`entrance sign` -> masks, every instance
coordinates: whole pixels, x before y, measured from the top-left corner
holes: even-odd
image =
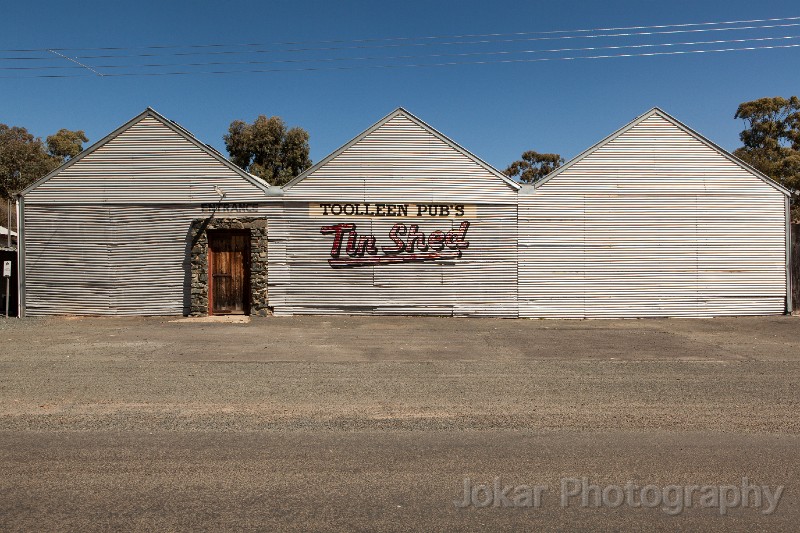
[[[203,212],[230,213],[254,213],[258,212],[259,203],[248,203],[238,202],[236,203],[204,203],[200,205]]]

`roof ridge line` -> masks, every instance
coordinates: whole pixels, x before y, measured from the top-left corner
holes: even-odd
[[[285,189],[291,188],[318,170],[323,166],[362,140],[397,116],[403,115],[423,129],[461,154],[502,180],[508,185],[516,190],[520,189],[520,184],[503,174],[498,170],[481,159],[403,107],[399,106],[363,131],[294,178],[281,187]]]

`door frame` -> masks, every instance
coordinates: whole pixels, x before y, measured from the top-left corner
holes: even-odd
[[[244,254],[243,261],[244,276],[243,315],[248,316],[251,311],[251,231],[248,229],[208,229],[207,233],[208,247],[207,270],[208,282],[207,280],[208,292],[208,315],[212,316],[216,315],[220,316],[233,315],[238,313],[214,313],[213,282],[214,251],[212,247],[212,237],[240,235],[246,236],[246,250]]]

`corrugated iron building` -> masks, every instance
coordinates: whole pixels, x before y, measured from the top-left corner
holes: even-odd
[[[585,318],[778,314],[790,309],[788,192],[659,109],[651,110],[533,186],[520,186],[402,108],[393,112],[279,190],[237,168],[176,124],[149,109],[23,192],[20,199],[21,309],[28,314],[192,314],[272,311],[276,314],[322,313]]]
[[[149,108],[64,165],[23,191],[18,204],[21,268],[25,274],[21,281],[21,305],[26,315],[77,314],[104,315],[180,315],[191,311],[191,232],[193,220],[205,219],[226,206],[246,206],[248,216],[265,216],[269,211],[270,192],[266,183],[244,172],[178,125]]]
[[[519,316],[532,317],[599,318],[663,316],[701,316],[778,314],[786,312],[788,293],[788,194],[784,189],[659,109],[652,109],[552,173],[534,187],[525,187],[519,195]]]
[[[284,210],[280,233],[271,225],[270,302],[276,313],[349,313],[517,316],[516,206],[518,185],[403,109],[396,110],[284,187]],[[343,242],[336,251],[337,225]]]

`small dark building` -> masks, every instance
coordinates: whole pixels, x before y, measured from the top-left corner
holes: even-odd
[[[17,257],[16,249],[7,247],[3,242],[0,246],[0,277],[0,307],[0,315],[4,316],[7,308],[10,316],[17,316],[18,312],[18,280]],[[11,270],[11,275],[7,284],[3,269],[4,262],[10,262]],[[6,308],[6,302],[8,302],[8,306]],[[8,286],[8,294],[6,291]]]

